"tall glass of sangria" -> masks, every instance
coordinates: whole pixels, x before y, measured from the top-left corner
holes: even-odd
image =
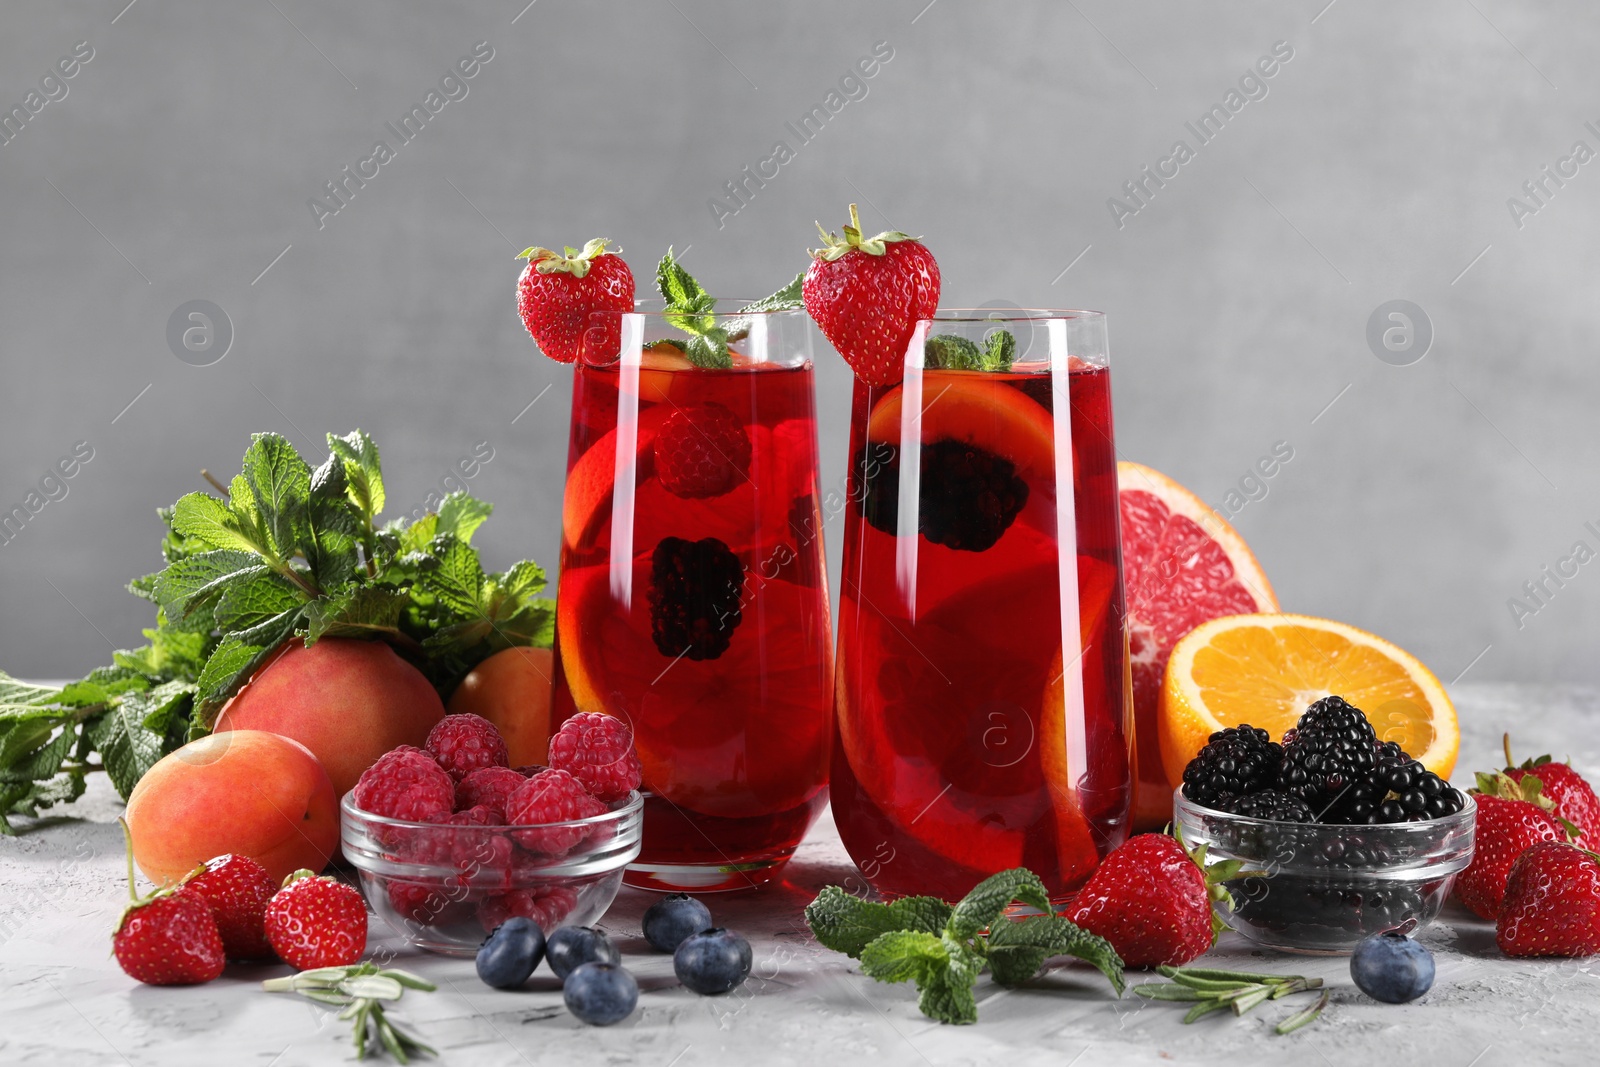
[[[641,307],[632,313],[595,313],[575,370],[557,607],[556,717],[599,710],[630,722],[644,770],[645,808],[642,852],[626,876],[630,884],[663,889],[738,889],[768,880],[785,863],[825,803],[832,722],[831,635],[818,499],[818,470],[810,328],[803,310],[684,314]]]
[[[847,509],[838,637],[837,729],[832,764],[832,805],[845,846],[874,888],[885,895],[934,894],[955,901],[992,872],[1023,865],[1035,871],[1057,898],[1072,892],[1128,833],[1131,711],[1115,467],[1105,317],[1091,311],[943,312],[916,324],[899,382],[884,386],[855,383],[850,437],[851,507]]]

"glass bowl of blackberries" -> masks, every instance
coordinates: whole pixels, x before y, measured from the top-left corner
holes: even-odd
[[[1437,916],[1458,874],[1472,859],[1476,808],[1472,800],[1411,757],[1397,742],[1380,740],[1363,712],[1336,695],[1312,703],[1295,726],[1275,742],[1266,731],[1245,724],[1213,733],[1204,749],[1188,764],[1174,798],[1176,824],[1189,848],[1204,846],[1206,864],[1238,862],[1221,869],[1230,900],[1216,903],[1221,917],[1245,937],[1263,946],[1300,953],[1347,954],[1365,937],[1413,922],[1420,927]]]

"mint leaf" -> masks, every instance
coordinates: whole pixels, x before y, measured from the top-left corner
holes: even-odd
[[[805,275],[802,271],[793,280],[771,295],[739,309],[740,313],[766,312],[798,309],[803,307],[802,287]]]
[[[50,703],[55,701],[60,690],[56,687],[22,682],[0,670],[0,705],[19,704]]]
[[[197,720],[209,725],[220,705],[236,692],[272,651],[292,634],[303,613],[303,607],[296,607],[247,630],[227,633],[210,655],[196,683],[195,702],[201,713]]]
[[[967,979],[955,968],[951,968],[932,976],[927,982],[920,984],[919,1008],[924,1015],[944,1023],[967,1025],[977,1023],[977,1006],[973,990],[974,980]]]
[[[302,604],[306,598],[304,592],[279,575],[264,571],[244,581],[232,581],[217,602],[214,611],[217,629],[225,632],[249,629]]]
[[[312,643],[324,637],[366,637],[398,633],[401,615],[410,600],[406,593],[378,586],[354,586],[333,597],[314,601],[307,605],[308,638]]]
[[[125,801],[138,781],[163,755],[163,735],[145,727],[143,720],[153,708],[144,694],[129,694],[115,707],[108,710],[95,721],[90,733],[94,746],[99,752],[108,777],[120,795]]]
[[[275,561],[286,560],[295,554],[308,532],[308,501],[310,492],[311,470],[287,439],[275,433],[252,434],[252,442],[243,459],[241,475],[250,487],[254,504],[269,538]]]
[[[420,586],[438,599],[440,603],[456,613],[475,618],[482,616],[481,598],[485,577],[476,551],[463,541],[449,534],[440,534],[432,544],[437,560],[437,566],[423,574],[419,582]]]
[[[308,511],[308,540],[304,556],[319,587],[326,589],[334,588],[349,580],[358,570],[357,546],[362,536],[362,522],[348,498],[348,484],[342,458],[331,453],[327,460],[312,472]]]
[[[732,358],[727,346],[728,336],[725,330],[713,327],[700,334],[693,336],[684,347],[684,355],[696,366],[705,369],[727,369],[732,367]]]
[[[1016,350],[1016,339],[1010,330],[1000,329],[989,334],[986,340],[980,363],[982,369],[988,371],[1006,371],[1010,369],[1015,358]]]
[[[926,339],[924,353],[924,364],[927,369],[979,370],[983,364],[983,353],[977,344],[963,337],[952,334],[938,334]]]
[[[195,554],[174,562],[158,574],[155,586],[156,602],[168,616],[181,619],[214,603],[231,584],[246,582],[269,573],[260,556],[252,552],[229,549],[216,549]]]
[[[547,580],[544,568],[531,561],[520,561],[502,575],[495,576],[495,583],[502,594],[507,597],[521,599],[535,596],[545,588]]]
[[[370,525],[374,517],[381,512],[386,500],[378,447],[365,431],[358,429],[342,437],[328,434],[327,439],[331,450],[343,461],[349,501],[358,509],[366,523]]]
[[[1123,963],[1110,943],[1059,916],[1039,914],[1018,921],[998,920],[992,925],[987,940],[987,958],[995,979],[1001,985],[1012,986],[1025,982],[1036,974],[1045,960],[1058,955],[1070,955],[1091,963],[1105,975],[1120,996],[1124,989]]]
[[[1038,876],[1025,868],[1016,868],[997,873],[979,883],[955,908],[947,926],[951,935],[964,943],[998,920],[1012,901],[1018,900],[1049,914],[1053,910],[1048,893]]]
[[[37,817],[42,809],[47,809],[59,803],[68,803],[82,796],[86,788],[85,773],[81,770],[73,769],[46,781],[30,783],[26,786],[12,786],[0,793],[0,834],[13,832],[5,817],[19,815]]]
[[[399,553],[425,553],[438,531],[439,525],[439,515],[431,512],[409,525],[400,525],[404,520],[394,520],[385,527],[385,531],[394,533],[397,538]]]
[[[470,496],[464,492],[456,491],[448,494],[437,508],[436,534],[451,534],[464,543],[470,543],[473,534],[492,513],[493,505]]]
[[[191,555],[194,550],[214,549],[258,553],[265,547],[265,532],[256,525],[257,515],[251,495],[239,479],[235,479],[231,505],[205,493],[189,493],[179,499],[172,511],[172,529],[193,544],[184,556]],[[243,501],[239,500],[241,486],[245,489]]]
[[[883,934],[898,931],[911,931],[938,935],[943,931],[951,912],[950,906],[935,898],[922,896],[904,898],[888,905],[863,900],[835,886],[824,888],[805,910],[806,919],[818,941],[826,947],[859,958],[866,946]]]
[[[925,931],[895,930],[881,934],[864,947],[859,955],[863,974],[882,982],[891,983],[912,980],[920,986],[932,980],[934,976],[949,969],[950,959],[948,949],[940,936]]]
[[[57,694],[52,702],[64,707],[79,708],[105,704],[115,697],[131,691],[149,689],[150,681],[137,671],[117,667],[96,669],[87,678],[67,684]]]
[[[692,335],[690,341],[681,347],[684,354],[696,366],[713,369],[725,369],[733,366],[728,348],[729,332],[717,326],[714,312],[716,301],[676,260],[670,247],[657,266],[657,287],[666,303],[664,317],[671,325]]]

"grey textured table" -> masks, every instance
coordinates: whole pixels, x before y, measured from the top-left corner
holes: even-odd
[[[643,990],[638,1012],[605,1031],[582,1026],[567,1014],[547,970],[520,993],[491,991],[476,980],[471,962],[409,953],[374,919],[371,946],[439,983],[435,994],[409,994],[394,1015],[438,1049],[445,1064],[634,1063],[692,1067],[699,1064],[1018,1064],[1269,1063],[1423,1063],[1459,1067],[1497,1063],[1593,1062],[1592,1027],[1600,1005],[1597,961],[1506,961],[1495,949],[1492,927],[1453,905],[1421,937],[1437,954],[1438,976],[1432,993],[1401,1008],[1373,1003],[1350,986],[1345,960],[1262,954],[1228,933],[1207,961],[1219,965],[1323,976],[1333,991],[1324,1019],[1290,1037],[1275,1037],[1270,1026],[1307,998],[1267,1005],[1241,1020],[1215,1016],[1184,1027],[1176,1006],[1113,998],[1101,977],[1081,965],[1058,965],[1023,989],[1007,992],[980,978],[980,1023],[969,1027],[940,1026],[919,1015],[911,986],[884,986],[862,977],[848,960],[813,943],[800,912],[817,889],[855,873],[829,821],[823,821],[800,849],[782,885],[709,899],[719,921],[747,933],[755,948],[755,973],[743,988],[723,998],[700,998],[676,985],[668,958],[648,952],[638,924],[651,895],[626,889],[601,923],[614,933]],[[351,1061],[347,1024],[300,998],[262,993],[257,982],[285,969],[231,967],[222,979],[200,988],[141,987],[122,974],[109,954],[108,935],[126,895],[117,799],[102,782],[68,816],[47,819],[0,843],[0,967],[6,988],[0,1011],[0,1061],[8,1065],[85,1063],[297,1065]],[[1590,689],[1463,685],[1455,692],[1464,730],[1460,781],[1474,768],[1498,765],[1499,731],[1511,727],[1522,751],[1570,755],[1581,771],[1600,772],[1600,694]]]

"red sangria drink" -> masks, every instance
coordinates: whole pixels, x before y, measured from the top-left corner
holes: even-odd
[[[832,764],[832,805],[844,843],[870,884],[885,896],[931,894],[955,901],[990,873],[1022,865],[1034,870],[1057,898],[1072,892],[1127,834],[1131,797],[1131,708],[1118,520],[1117,478],[1104,316],[1087,312],[1013,311],[997,315],[946,311],[917,324],[899,381],[886,385],[855,384],[851,430],[851,506],[847,509],[838,637],[837,733]]]
[[[626,876],[630,884],[661,889],[739,889],[762,883],[783,866],[825,803],[832,725],[832,672],[830,622],[818,500],[818,470],[810,331],[800,310],[686,315],[672,311],[624,313],[587,331],[592,344],[575,368],[557,612],[556,717],[597,710],[629,721],[644,768],[645,809],[642,852]]]

